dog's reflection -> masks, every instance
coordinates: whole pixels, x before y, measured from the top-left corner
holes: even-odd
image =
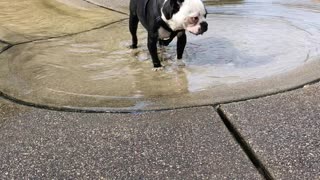
[[[164,65],[164,71],[160,74],[151,70],[148,68],[150,63],[150,56],[147,49],[145,48],[143,49],[138,49],[132,50],[131,56],[136,63],[132,63],[130,69],[139,69],[136,73],[132,74],[133,78],[134,85],[134,89],[141,95],[145,97],[156,97],[176,95],[181,94],[188,93],[188,81],[187,76],[185,71],[185,67],[181,67],[175,61],[171,60],[174,59],[174,55],[171,55],[170,49],[165,48],[158,51],[159,58],[162,60],[162,64]],[[136,65],[139,64],[139,67]]]

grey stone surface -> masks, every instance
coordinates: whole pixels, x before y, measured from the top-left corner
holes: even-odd
[[[250,145],[268,169],[276,179],[320,179],[320,82],[318,84],[307,86],[301,89],[294,91],[259,99],[225,105],[222,106],[222,110],[224,111],[231,122],[238,130],[244,138]]]
[[[246,156],[235,142],[212,107],[195,108],[158,112],[131,114],[111,114],[107,113],[93,114],[59,112],[33,108],[13,104],[4,100],[0,100],[0,117],[3,121],[0,127],[0,179],[97,179],[237,179],[260,179],[261,177]]]

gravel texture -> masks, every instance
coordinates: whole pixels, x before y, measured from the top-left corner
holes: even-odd
[[[261,179],[260,175],[224,126],[212,107],[194,108],[159,112],[132,114],[113,114],[107,113],[93,114],[58,112],[14,105],[1,100],[0,118],[5,120],[0,127],[0,179],[7,179],[49,179],[77,179],[82,178],[99,179],[252,179]]]

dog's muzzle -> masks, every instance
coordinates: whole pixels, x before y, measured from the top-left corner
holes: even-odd
[[[200,27],[199,34],[202,34],[207,31],[208,27],[208,26],[207,22],[204,21],[200,23]]]
[[[198,24],[194,26],[188,26],[186,29],[186,30],[195,35],[199,35],[202,34],[208,30],[208,26],[207,22],[203,21]]]

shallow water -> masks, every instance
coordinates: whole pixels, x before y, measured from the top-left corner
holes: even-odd
[[[175,42],[170,45],[161,56],[166,67],[163,72],[153,72],[150,58],[146,48],[146,34],[143,29],[139,29],[139,47],[136,51],[128,49],[131,39],[127,29],[127,20],[122,20],[125,15],[106,10],[79,0],[61,0],[57,2],[53,0],[12,1],[0,0],[0,21],[3,22],[0,27],[0,40],[5,40],[12,43],[22,43],[7,50],[0,55],[0,91],[9,96],[31,103],[59,107],[85,108],[146,109],[150,106],[165,108],[159,100],[172,98],[178,96],[189,98],[195,94],[204,93],[205,97],[197,96],[197,104],[201,104],[202,100],[208,101],[208,96],[215,87],[222,86],[227,87],[236,84],[245,87],[245,83],[284,74],[313,61],[319,61],[320,35],[320,5],[315,1],[230,1],[207,1],[209,30],[202,36],[195,36],[188,33],[188,42],[184,56],[186,67],[182,68],[175,65]],[[175,102],[177,107],[193,104],[189,102]],[[23,13],[17,13],[15,9],[23,9]],[[44,7],[49,3],[51,7]],[[24,8],[28,4],[30,8]]]

